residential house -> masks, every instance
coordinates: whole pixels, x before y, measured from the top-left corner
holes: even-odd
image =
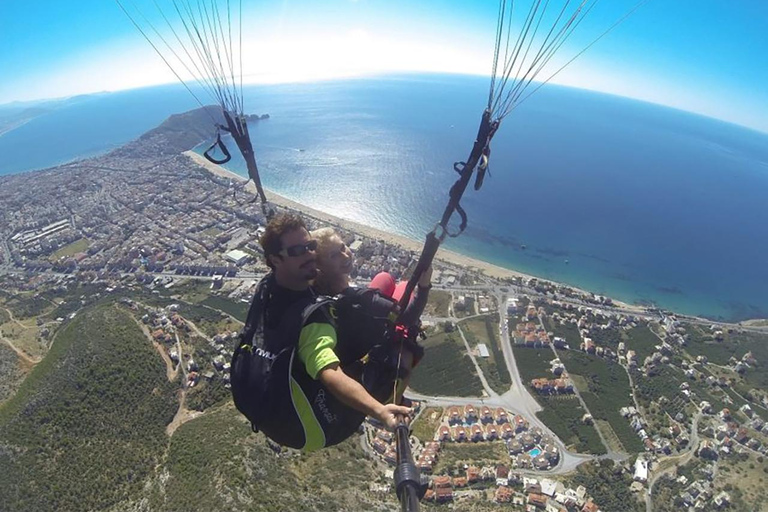
[[[498,486],[494,494],[494,501],[498,503],[510,503],[514,495],[514,491],[510,488],[506,486]]]
[[[600,510],[596,503],[590,499],[584,505],[581,510],[581,512],[600,512]]]
[[[541,509],[545,509],[547,504],[547,497],[542,494],[533,493],[529,493],[527,503],[532,506]]]
[[[458,407],[457,406],[453,406],[448,409],[446,414],[448,423],[450,425],[457,425],[462,423],[463,419]]]
[[[492,441],[498,439],[499,439],[499,431],[496,425],[492,424],[485,425],[485,436],[488,441]]]
[[[449,487],[442,487],[434,489],[434,497],[436,503],[445,503],[453,501],[453,490]]]
[[[452,479],[452,481],[453,487],[456,488],[467,487],[468,483],[467,478],[465,477],[456,477]]]
[[[493,414],[492,410],[487,406],[483,406],[480,411],[480,421],[484,424],[492,423],[494,421]]]
[[[512,439],[508,441],[507,446],[510,455],[515,455],[519,454],[523,452],[523,445],[519,439]]]

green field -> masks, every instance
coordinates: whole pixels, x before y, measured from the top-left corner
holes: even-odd
[[[503,442],[498,441],[494,442],[470,443],[445,443],[441,450],[439,459],[434,469],[433,473],[437,475],[446,473],[454,469],[459,474],[464,474],[464,465],[473,465],[478,467],[487,466],[495,467],[498,464],[509,464],[510,458],[507,448]]]
[[[475,357],[491,388],[501,394],[510,389],[511,379],[500,346],[500,340],[496,334],[498,319],[498,315],[486,315],[484,316],[462,321],[459,325],[472,348],[476,347],[477,343],[485,343],[489,350],[490,358]]]
[[[178,283],[174,286],[168,289],[162,288],[158,290],[162,296],[174,297],[189,303],[198,304],[207,299],[211,294],[211,282],[206,280],[202,280],[190,278],[182,281]]]
[[[249,304],[243,302],[230,300],[230,299],[216,295],[211,295],[202,301],[201,304],[228,314],[241,322],[245,322],[249,306]]]
[[[87,251],[89,246],[89,242],[86,238],[81,238],[59,249],[51,255],[49,259],[52,261],[55,261],[63,257],[67,258],[75,255],[75,254]]]
[[[513,345],[513,351],[517,367],[523,382],[528,387],[532,379],[539,378],[555,378],[550,370],[551,366],[549,362],[557,357],[550,348],[537,349],[533,348],[529,348]]]
[[[593,426],[583,423],[582,418],[586,412],[575,395],[555,396],[548,397],[538,396],[537,398],[545,409],[537,413],[537,417],[543,421],[570,449],[582,453],[589,453],[597,455],[605,454],[606,450],[601,441],[597,432]]]
[[[655,346],[663,343],[650,329],[646,323],[633,328],[625,332],[625,344],[627,350],[634,350],[637,354],[637,358],[638,364],[642,364],[646,357],[650,356],[656,351]]]
[[[607,421],[628,453],[639,452],[643,450],[643,445],[640,439],[635,433],[626,419],[622,417],[619,411],[622,407],[634,405],[630,394],[631,390],[628,377],[624,369],[618,364],[595,356],[591,356],[579,351],[566,351],[560,350],[559,355],[570,374],[582,376],[587,382],[588,389],[581,392],[581,396],[595,419]]]
[[[550,361],[557,358],[550,348],[538,349],[513,346],[516,363],[522,380],[543,408],[537,415],[552,431],[574,450],[583,453],[604,454],[606,451],[594,427],[583,423],[582,418],[587,411],[583,408],[575,395],[555,396],[546,396],[538,394],[530,388],[530,380],[537,378],[555,378],[550,369]]]
[[[432,396],[481,396],[483,392],[482,385],[463,343],[460,339],[457,332],[433,335],[424,342],[425,354],[419,365],[413,371],[409,386],[417,392]]]
[[[217,227],[213,226],[202,231],[201,234],[206,236],[215,237],[224,232],[223,230]]]
[[[561,324],[552,320],[550,316],[544,318],[544,323],[548,331],[553,333],[554,337],[559,337],[565,339],[567,344],[573,349],[578,349],[581,342],[581,336],[577,326],[571,323]]]
[[[679,411],[685,413],[685,407],[690,401],[680,393],[680,385],[687,380],[680,369],[670,366],[662,366],[659,373],[650,378],[643,376],[639,371],[633,371],[633,378],[637,400],[645,412],[649,413],[646,418],[657,426],[666,425],[668,421],[666,414],[674,418]],[[669,400],[665,403],[659,403],[662,396]],[[654,402],[657,406],[652,406],[650,402]],[[706,386],[703,383],[697,386]]]
[[[48,298],[38,294],[30,293],[18,294],[5,301],[5,305],[12,313],[17,320],[21,320],[38,316],[43,314],[53,309],[54,305]]]
[[[616,352],[619,343],[624,341],[623,331],[615,327],[611,327],[604,329],[595,329],[591,331],[589,337],[599,346],[609,347]],[[572,348],[578,349],[580,347],[577,346]]]
[[[441,408],[430,407],[423,410],[414,422],[412,426],[412,435],[417,438],[423,443],[425,443],[433,440],[436,431],[442,419],[443,409]]]
[[[240,329],[242,325],[225,314],[206,306],[180,302],[178,312],[184,318],[192,322],[203,332],[210,337],[226,331],[236,331]]]
[[[452,298],[450,292],[440,290],[432,289],[429,294],[429,297],[427,305],[425,309],[425,314],[440,317],[448,317],[450,303]]]

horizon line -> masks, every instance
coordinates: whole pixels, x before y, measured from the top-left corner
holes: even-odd
[[[321,83],[325,82],[394,77],[407,75],[418,76],[430,75],[437,76],[443,75],[485,78],[490,80],[492,76],[488,73],[477,73],[458,71],[421,71],[405,70],[397,71],[386,71],[352,73],[330,76],[296,77],[284,76],[280,77],[272,76],[264,79],[243,82],[243,86],[259,86]],[[679,106],[638,97],[599,89],[548,81],[543,84],[605,95],[671,109],[688,114],[702,117],[742,128],[764,135],[768,135],[768,127],[762,128],[718,117],[705,113],[693,110],[688,110]],[[182,82],[176,79],[165,82],[117,89],[86,92],[71,95],[40,98],[25,100],[14,100],[0,104],[0,108],[18,105],[65,101],[80,97],[103,95],[169,86],[201,85],[200,80],[190,80]],[[214,102],[209,105],[219,105]],[[543,82],[533,80],[537,83]]]

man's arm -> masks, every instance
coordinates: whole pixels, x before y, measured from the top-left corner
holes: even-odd
[[[370,395],[361,384],[344,373],[338,363],[332,363],[318,373],[318,380],[339,400],[346,405],[362,413],[377,419],[390,430],[394,430],[399,422],[398,416],[403,416],[406,420],[411,411],[410,408],[393,404],[383,404]]]
[[[336,344],[336,335],[335,330],[329,323],[315,322],[305,326],[301,331],[298,349],[299,358],[304,364],[310,377],[319,380],[336,398],[349,407],[377,419],[388,428],[393,429],[397,424],[397,415],[406,415],[410,413],[409,408],[392,404],[384,405],[369,394],[361,384],[345,374],[339,365],[339,360],[333,350]]]

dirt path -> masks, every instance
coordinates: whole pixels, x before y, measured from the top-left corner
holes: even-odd
[[[37,357],[37,358],[29,356],[27,353],[17,347],[8,339],[1,335],[0,334],[0,339],[4,342],[26,363],[31,367],[32,367],[39,363],[42,359],[42,357]]]
[[[167,425],[166,430],[167,435],[171,437],[179,426],[188,421],[201,416],[204,412],[192,411],[186,408],[186,389],[183,388],[178,391],[179,401],[179,407],[172,421]],[[136,323],[161,356],[166,364],[166,374],[169,382],[175,381],[179,373],[181,366],[180,362],[176,367],[162,344],[158,343],[154,340],[148,327],[131,315],[131,317]],[[180,361],[182,358],[180,343],[176,335],[177,349]],[[186,378],[182,378],[182,386],[186,384]]]
[[[180,392],[179,407],[176,414],[171,422],[166,428],[166,432],[169,437],[173,435],[177,428],[186,422],[196,418],[204,414],[203,412],[197,411],[191,411],[185,407],[186,395],[186,390],[181,389]]]
[[[8,313],[10,320],[18,325],[24,329],[29,329],[30,327],[24,324],[20,321],[16,319],[15,318],[11,310],[7,308],[3,307],[4,310]]]
[[[163,345],[155,341],[148,327],[131,315],[131,317],[145,335],[147,339],[151,342],[162,358],[166,365],[166,374],[169,382],[173,382],[177,378],[179,366],[174,367],[174,365]],[[179,357],[181,360],[181,355],[179,350]]]

